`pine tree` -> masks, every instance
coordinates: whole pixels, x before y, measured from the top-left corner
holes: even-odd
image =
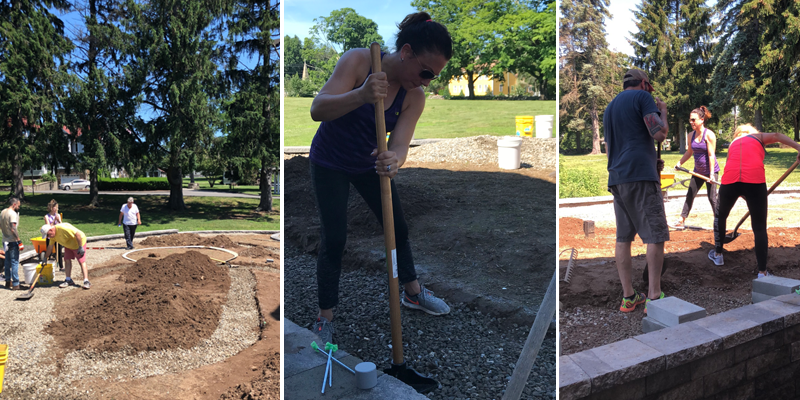
[[[11,193],[20,199],[24,198],[22,182],[24,170],[44,161],[42,147],[48,137],[56,133],[56,123],[54,119],[67,77],[65,58],[73,46],[64,36],[64,24],[59,18],[50,12],[51,8],[64,10],[68,7],[68,2],[61,1],[13,0],[0,3],[0,58],[0,155],[10,161],[13,178]]]
[[[591,130],[592,154],[600,154],[600,115],[616,91],[611,87],[613,68],[604,29],[605,18],[610,17],[607,8],[609,4],[607,0],[594,1],[588,0],[563,0],[561,4],[561,11],[560,42],[562,47],[561,66],[561,88],[560,111],[562,126],[574,135],[576,152],[582,153],[582,131]]]

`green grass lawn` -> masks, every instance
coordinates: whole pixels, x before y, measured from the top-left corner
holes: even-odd
[[[258,199],[215,197],[183,197],[188,210],[184,212],[174,212],[165,208],[168,196],[136,196],[136,203],[140,209],[142,224],[136,231],[141,232],[166,229],[177,229],[181,231],[216,230],[280,230],[280,219],[278,214],[269,215],[254,212],[259,203]],[[63,215],[64,221],[74,225],[88,236],[94,236],[123,233],[121,227],[117,227],[120,209],[124,202],[124,196],[100,195],[101,206],[92,209],[85,205],[89,196],[53,194],[26,195],[20,210],[20,229],[21,237],[27,249],[33,249],[29,238],[40,237],[39,229],[44,223],[44,216],[47,212],[47,203],[54,198],[59,204],[59,210]],[[280,199],[273,200],[273,210],[280,212]]]
[[[559,194],[560,198],[599,196],[610,195],[606,188],[608,176],[607,169],[607,159],[604,153],[600,155],[585,155],[575,156],[559,155]],[[790,149],[768,148],[765,163],[766,179],[768,186],[775,182],[793,163],[796,159],[797,151]],[[662,152],[662,157],[665,161],[664,173],[672,173],[674,167],[681,158],[681,153],[676,152]],[[800,167],[786,178],[780,187],[800,186]],[[728,150],[717,151],[721,172],[721,176]],[[676,172],[676,179],[687,179],[691,175],[681,172]],[[693,162],[691,158],[683,166],[689,170],[693,170]],[[685,192],[686,187],[678,186],[669,190]]]
[[[482,135],[493,135],[497,136],[512,135],[516,133],[515,116],[556,115],[556,101],[454,100],[428,99],[423,113],[416,127],[415,139],[438,138],[452,138]],[[313,98],[284,97],[284,146],[309,146],[320,123],[312,120],[309,111]]]

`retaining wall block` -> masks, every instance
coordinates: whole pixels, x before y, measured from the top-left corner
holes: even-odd
[[[667,370],[702,358],[722,350],[723,341],[721,337],[692,322],[680,325],[634,337],[634,339],[648,346],[665,355]]]
[[[787,365],[791,362],[791,352],[788,345],[774,351],[754,357],[746,361],[746,370],[748,379],[753,379],[771,371]]]
[[[703,308],[680,299],[676,297],[671,296],[663,299],[652,301],[647,305],[648,311],[648,317],[670,327],[702,318],[706,316],[706,310]]]
[[[744,380],[746,374],[745,369],[745,363],[739,363],[731,367],[708,375],[703,378],[704,384],[704,397],[708,397],[733,387],[740,383]]]
[[[658,330],[662,329],[667,328],[667,326],[653,319],[645,316],[642,320],[642,329],[644,333],[649,333]]]
[[[616,386],[612,388],[589,396],[586,400],[606,400],[610,399],[619,400],[641,400],[646,399],[645,394],[645,379],[643,378],[625,384]],[[559,392],[559,400],[561,398]]]
[[[795,343],[791,343],[791,361],[794,362],[800,360],[800,342],[793,342]]]
[[[773,300],[780,302],[789,306],[793,306],[795,310],[800,310],[800,295],[794,294],[784,295],[773,298]],[[800,324],[800,312],[793,313],[788,313],[785,315],[784,322],[785,326],[788,327]],[[772,307],[771,303],[769,307]]]
[[[780,348],[784,343],[784,332],[777,332],[762,337],[735,347],[734,360],[734,364],[740,363],[755,356]]]
[[[759,293],[770,296],[777,296],[795,293],[795,292],[800,286],[800,280],[797,280],[783,277],[770,276],[752,280],[752,291],[755,293]]]
[[[724,312],[694,321],[694,323],[723,338],[723,349],[730,349],[741,344],[758,338],[762,336],[762,328],[759,323],[743,318],[735,313],[731,312]]]
[[[697,380],[707,375],[730,367],[734,365],[734,349],[729,349],[703,358],[692,363],[691,364],[691,380]]]
[[[559,398],[563,400],[573,400],[583,398],[589,396],[591,392],[591,378],[572,360],[571,356],[559,356]]]
[[[724,390],[714,396],[708,398],[706,399],[721,400],[753,400],[755,397],[755,386],[753,381],[746,381],[741,384],[726,390]]]
[[[648,399],[657,400],[695,400],[703,398],[703,379],[692,381],[690,382],[663,392],[655,396],[648,396]]]
[[[790,364],[772,371],[770,373],[762,375],[760,378],[755,380],[755,397],[769,396],[776,388],[780,388],[788,383],[794,384],[800,363],[790,363]],[[793,398],[790,396],[788,397],[770,397],[774,399],[784,399]]]
[[[626,339],[621,341],[570,355],[574,363],[590,377],[592,384],[592,394],[620,385],[640,379],[664,370],[666,365],[664,355],[652,348],[634,339]]]
[[[691,369],[689,365],[684,365],[676,368],[672,368],[662,372],[657,373],[646,378],[646,393],[648,396],[665,391],[691,381]]]
[[[751,294],[751,300],[753,304],[755,304],[772,299],[776,296],[767,295],[753,291]]]

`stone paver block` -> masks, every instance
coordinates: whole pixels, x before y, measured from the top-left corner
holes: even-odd
[[[614,343],[570,355],[575,364],[587,374],[592,381],[592,394],[596,393],[615,386],[633,381],[665,370],[665,358],[663,354],[648,346],[634,339],[626,339]]]
[[[796,294],[790,294],[775,297],[772,299],[785,305],[786,307],[779,307],[771,305],[770,303],[769,308],[784,315],[784,326],[788,328],[789,327],[800,324],[800,295]]]
[[[763,336],[755,340],[745,343],[734,348],[734,364],[737,364],[758,355],[763,354],[783,346],[784,342],[785,332],[777,332],[772,334]]]
[[[559,365],[559,398],[563,400],[573,400],[587,397],[591,392],[591,380],[589,376],[572,360],[571,356],[560,356],[558,361]]]
[[[722,391],[733,387],[739,384],[743,383],[746,375],[745,370],[745,363],[741,363],[729,368],[708,375],[703,379],[704,385],[704,397],[707,398]]]
[[[671,296],[663,299],[652,301],[647,305],[648,311],[648,317],[670,327],[702,318],[706,316],[706,310],[703,308],[680,299],[676,297]]]
[[[634,337],[634,339],[658,351],[666,356],[666,369],[670,369],[708,356],[722,350],[723,341],[721,337],[698,325],[693,321],[680,325]]]
[[[734,365],[735,349],[729,349],[712,355],[691,363],[691,378],[693,381],[698,380],[702,381],[701,378],[712,373],[728,368]]]
[[[728,311],[739,318],[755,322],[761,325],[762,336],[764,336],[783,330],[785,325],[785,316],[790,315],[800,310],[799,308],[772,300],[769,300],[758,304],[749,305]]]
[[[584,400],[605,400],[609,399],[620,400],[639,400],[645,398],[645,390],[646,388],[645,379],[638,379],[638,380],[621,385],[614,386],[613,388],[597,393],[591,395]]]
[[[764,294],[753,291],[751,294],[752,302],[754,304],[773,299],[776,296],[768,295]]]
[[[694,323],[723,338],[723,349],[729,349],[741,344],[756,339],[762,336],[762,328],[759,323],[743,318],[735,312],[724,312],[694,321]]]
[[[703,379],[695,380],[667,391],[661,393],[656,397],[647,397],[648,399],[667,400],[695,400],[703,398]]]
[[[746,361],[746,373],[747,379],[754,379],[773,370],[780,368],[791,362],[791,351],[786,348],[779,348],[781,349],[754,357]]]
[[[762,278],[753,280],[752,283],[753,287],[752,291],[756,293],[760,293],[765,295],[776,296],[795,293],[793,292],[800,287],[800,280],[797,280],[783,277],[769,276]]]
[[[662,329],[667,328],[667,326],[658,321],[655,320],[649,317],[644,317],[642,320],[642,329],[644,333],[647,333]]]

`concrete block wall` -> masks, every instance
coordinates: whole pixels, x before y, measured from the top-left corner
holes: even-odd
[[[800,295],[790,294],[707,317],[559,358],[559,400],[586,399],[647,400],[744,399],[789,399],[800,398]]]

